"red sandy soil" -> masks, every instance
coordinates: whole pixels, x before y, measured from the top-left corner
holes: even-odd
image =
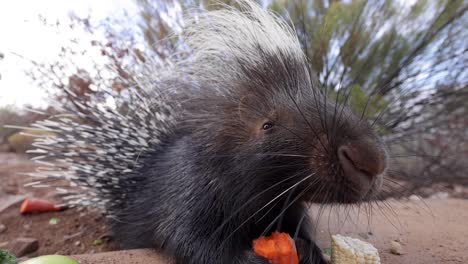
[[[329,247],[329,235],[338,233],[355,237],[372,242],[379,250],[383,263],[398,264],[458,263],[456,264],[468,263],[468,200],[448,199],[438,199],[416,200],[401,199],[387,201],[374,206],[372,217],[368,218],[365,208],[335,208],[322,211],[317,232],[319,244],[323,248]],[[51,200],[58,200],[57,194],[50,189],[29,189],[22,186],[32,180],[28,177],[19,175],[18,172],[28,172],[33,170],[34,166],[25,156],[0,152],[0,223],[8,227],[0,236],[0,248],[8,249],[11,241],[18,237],[32,237],[39,240],[39,250],[29,256],[60,253],[67,255],[88,254],[79,256],[82,263],[163,263],[164,261],[155,259],[154,253],[147,251],[116,252],[100,254],[90,254],[110,251],[118,249],[117,245],[109,236],[105,225],[106,219],[93,211],[70,209],[60,212],[26,215],[19,214],[20,202],[14,203],[6,209],[2,209],[11,199],[21,195],[44,198]],[[404,249],[404,255],[394,255],[389,252],[391,240],[398,240]],[[48,222],[53,218],[60,220],[54,226]],[[317,215],[317,206],[312,206],[312,215]],[[97,239],[104,241],[101,245],[94,244]]]

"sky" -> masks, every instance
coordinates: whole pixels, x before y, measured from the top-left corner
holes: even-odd
[[[79,17],[86,17],[89,13],[96,20],[101,20],[109,16],[126,11],[130,14],[137,13],[137,8],[132,0],[81,0],[77,1],[65,0],[43,0],[39,1],[29,0],[19,0],[4,2],[0,11],[0,52],[5,56],[0,62],[0,107],[6,105],[15,105],[20,106],[29,104],[35,106],[45,106],[45,93],[32,84],[24,72],[30,65],[29,60],[40,61],[52,61],[56,60],[60,47],[71,37],[80,37],[76,31],[65,30],[58,32],[52,27],[43,26],[38,15],[45,17],[50,24],[56,21],[66,21],[71,11]]]

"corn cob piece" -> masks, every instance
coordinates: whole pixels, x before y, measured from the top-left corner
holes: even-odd
[[[332,235],[331,252],[331,264],[380,264],[380,258],[377,250],[372,244],[353,238],[340,235]]]

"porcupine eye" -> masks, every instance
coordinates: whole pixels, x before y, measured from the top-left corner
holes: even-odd
[[[262,129],[264,130],[268,130],[272,128],[273,128],[274,125],[272,123],[268,122],[267,122],[263,124]]]

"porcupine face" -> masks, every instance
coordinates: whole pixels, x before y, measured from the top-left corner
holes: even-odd
[[[192,127],[197,127],[194,136],[203,142],[203,151],[207,152],[205,159],[226,157],[222,160],[217,160],[216,164],[230,164],[242,179],[237,181],[241,183],[246,181],[267,188],[280,182],[281,189],[272,189],[273,197],[286,190],[293,190],[304,200],[319,202],[336,202],[347,203],[365,200],[377,192],[381,184],[387,158],[385,148],[366,120],[355,115],[346,108],[325,97],[309,71],[309,67],[295,34],[283,21],[249,1],[240,1],[243,12],[228,10],[212,12],[195,23],[187,35],[187,42],[194,48],[193,67],[186,72],[196,73],[192,77],[200,87],[200,93],[194,94],[193,107],[189,111],[195,121]]]
[[[265,187],[286,179],[283,189],[291,188],[305,200],[324,203],[329,202],[350,203],[366,200],[378,192],[386,166],[386,152],[383,144],[375,134],[368,122],[341,105],[335,104],[335,100],[325,97],[318,88],[312,84],[305,65],[300,61],[283,57],[266,57],[264,65],[245,69],[245,79],[238,83],[239,94],[230,98],[230,102],[236,102],[225,106],[228,117],[222,128],[224,139],[237,154],[251,160],[251,163],[244,165],[247,175],[251,171],[256,171],[249,177],[259,177]]]

